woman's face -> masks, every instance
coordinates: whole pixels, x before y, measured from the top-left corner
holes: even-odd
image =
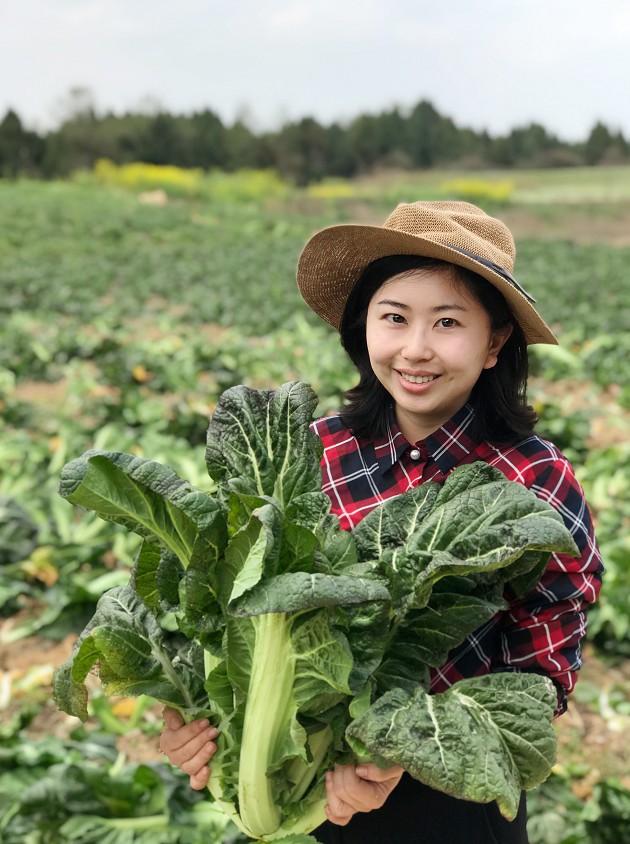
[[[466,402],[483,369],[490,368],[496,363],[499,351],[513,330],[511,325],[499,332],[492,332],[488,314],[479,302],[461,284],[457,284],[448,268],[430,270],[414,270],[395,276],[384,283],[371,298],[367,311],[366,336],[371,366],[376,376],[394,400],[398,424],[410,443],[424,438],[453,416]],[[426,383],[413,383],[408,376],[432,376]]]

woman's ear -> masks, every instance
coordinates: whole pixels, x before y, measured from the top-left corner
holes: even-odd
[[[492,337],[485,364],[483,368],[488,369],[494,367],[497,363],[499,352],[511,335],[513,330],[513,324],[509,323],[503,327],[492,332]]]

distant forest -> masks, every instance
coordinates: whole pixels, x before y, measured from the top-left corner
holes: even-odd
[[[226,126],[215,112],[207,108],[190,114],[173,114],[163,110],[152,113],[98,114],[84,88],[71,91],[69,112],[56,129],[42,135],[25,127],[17,112],[9,109],[0,122],[0,177],[9,178],[24,176],[39,178],[59,178],[79,169],[91,168],[98,158],[108,158],[119,164],[136,161],[209,169],[271,168],[300,186],[328,177],[352,177],[380,168],[412,169],[437,167],[480,168],[550,167],[630,163],[630,142],[619,132],[598,121],[583,142],[569,144],[534,122],[498,136],[457,125],[451,118],[441,114],[430,101],[422,100],[410,109],[393,108],[374,114],[362,114],[345,123],[323,124],[308,116],[273,131],[255,132],[241,119]]]

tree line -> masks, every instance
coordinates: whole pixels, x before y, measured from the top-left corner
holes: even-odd
[[[163,109],[153,113],[98,114],[93,106],[83,106],[67,116],[56,129],[41,134],[26,128],[16,111],[9,109],[0,123],[0,176],[7,178],[22,176],[45,178],[63,177],[78,169],[90,168],[98,158],[108,158],[119,164],[135,161],[209,169],[272,168],[300,186],[328,177],[353,177],[380,167],[406,168],[459,167],[470,169],[486,167],[548,167],[630,163],[630,143],[622,134],[597,121],[583,142],[568,143],[534,122],[511,130],[508,134],[492,136],[488,132],[457,126],[452,119],[439,113],[432,103],[424,99],[408,110],[393,108],[374,114],[361,114],[345,124],[334,122],[326,126],[309,116],[286,124],[274,131],[254,132],[243,119],[226,126],[215,112],[207,108],[190,114],[173,114]]]

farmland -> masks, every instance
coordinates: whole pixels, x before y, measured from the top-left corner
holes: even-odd
[[[600,604],[590,612],[584,667],[568,713],[558,721],[559,757],[553,777],[530,798],[530,834],[533,844],[616,841],[630,818],[630,668],[630,382],[630,167],[513,173],[383,173],[355,182],[326,182],[299,190],[266,173],[163,178],[157,170],[135,180],[102,166],[69,182],[0,182],[0,714],[0,829],[7,842],[123,841],[182,842],[237,840],[234,830],[222,832],[212,811],[156,753],[161,714],[144,699],[109,702],[95,692],[89,721],[84,726],[56,711],[50,700],[51,672],[65,657],[103,590],[125,582],[140,540],[71,507],[56,494],[61,467],[89,447],[126,451],[162,461],[200,488],[209,488],[202,449],[208,420],[222,391],[236,383],[266,389],[291,379],[308,381],[320,397],[319,415],[334,410],[355,380],[334,333],[306,309],[295,288],[295,263],[302,245],[315,229],[343,221],[380,223],[397,201],[443,197],[472,199],[508,222],[517,239],[517,277],[532,294],[562,345],[531,348],[529,398],[539,415],[538,433],[554,441],[573,463],[592,510],[607,572]]]

